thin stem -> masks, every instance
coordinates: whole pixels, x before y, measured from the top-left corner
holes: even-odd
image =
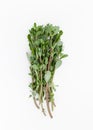
[[[45,109],[43,108],[43,104],[41,102],[41,108],[44,115],[46,116]]]
[[[41,80],[40,91],[39,103],[41,104],[42,100],[42,71],[40,71],[40,78]]]
[[[52,111],[54,110],[54,106],[52,101],[51,103],[51,107]]]
[[[48,60],[47,70],[51,69],[50,68],[51,63],[53,58],[52,57],[51,55],[52,51],[52,47],[50,50],[50,56]]]
[[[33,97],[34,102],[35,106],[39,109],[39,107],[36,101],[35,97]],[[34,79],[32,76],[32,84],[34,80]],[[32,69],[31,68],[31,70],[32,70]]]
[[[46,95],[46,103],[48,112],[51,118],[53,118],[50,108],[49,103],[49,87],[47,82],[46,87],[46,91],[45,89]],[[52,60],[52,56],[51,55],[52,51],[52,47],[50,50],[50,56],[48,60],[47,70],[51,69],[50,68],[50,67]]]
[[[41,82],[40,87],[40,95],[39,102],[41,105],[42,99],[42,70],[40,70],[40,78]],[[40,59],[40,63],[42,63],[41,57],[40,55],[39,61]]]
[[[53,104],[55,108],[56,106],[55,102],[54,101]]]
[[[48,84],[47,82],[46,89],[46,99],[47,109],[49,114],[52,119],[53,117],[50,110],[49,101],[49,93],[48,88]]]
[[[40,108],[37,103],[35,97],[33,97],[34,102],[35,106],[39,109]]]

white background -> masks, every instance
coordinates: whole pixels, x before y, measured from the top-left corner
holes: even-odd
[[[92,0],[36,0],[14,0],[16,1],[10,0],[0,0],[0,130],[51,130],[61,129],[64,130],[93,130],[93,7]],[[44,117],[42,113],[36,109],[31,99],[28,98],[30,91],[28,85],[30,81],[30,77],[28,76],[29,70],[29,64],[26,57],[26,53],[29,49],[28,46],[28,42],[26,37],[28,32],[34,22],[41,24],[52,23],[52,24],[60,26],[64,33],[62,39],[64,43],[64,52],[69,54],[68,58],[64,59],[63,64],[56,72],[54,80],[55,84],[61,85],[57,89],[55,98],[57,107],[55,109],[54,114],[53,112],[54,117],[52,120],[48,117],[50,116]]]

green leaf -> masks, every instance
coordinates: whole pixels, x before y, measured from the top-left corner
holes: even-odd
[[[40,69],[45,70],[46,69],[46,65],[45,64],[41,64],[43,65],[40,65]]]
[[[40,48],[38,48],[38,55],[41,56],[42,54],[42,49]]]
[[[45,62],[46,66],[48,63],[48,59],[49,58],[45,57]]]
[[[26,54],[29,62],[31,62],[31,54],[27,52]]]
[[[54,67],[55,66],[50,66],[50,70],[53,71]]]
[[[63,33],[63,31],[61,29],[59,33],[61,36]]]
[[[29,33],[27,36],[29,42],[31,42],[31,37]]]
[[[32,64],[32,68],[36,70],[38,69],[38,67],[35,63],[33,66]]]
[[[60,67],[62,63],[63,62],[59,59],[56,63],[55,67],[56,69]]]
[[[29,87],[32,88],[32,83],[31,84],[30,82]]]
[[[60,55],[60,59],[68,57],[68,55],[66,54],[61,53]]]
[[[36,28],[36,23],[34,23],[34,27]]]
[[[40,32],[39,30],[36,34],[37,37],[42,34],[41,30]]]
[[[51,76],[51,72],[50,71],[46,71],[45,76],[44,77],[46,82],[48,82],[50,80]]]
[[[53,49],[58,46],[62,46],[63,42],[61,41],[59,41],[55,43],[52,48]]]
[[[29,95],[29,98],[33,96],[31,95]]]
[[[59,41],[57,42],[58,46],[60,46],[64,43],[61,41]]]
[[[59,31],[59,27],[58,26],[54,26],[54,35],[58,33]]]
[[[29,73],[27,74],[31,76],[33,74]]]

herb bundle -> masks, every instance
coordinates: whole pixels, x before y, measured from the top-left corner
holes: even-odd
[[[67,54],[64,54],[63,51],[63,44],[61,40],[61,36],[63,33],[63,31],[58,28],[60,27],[56,26],[51,25],[53,24],[48,24],[44,26],[42,25],[37,26],[35,22],[33,26],[29,31],[29,33],[27,36],[29,43],[30,53],[27,53],[27,56],[29,60],[30,64],[30,71],[29,75],[31,75],[31,78],[32,80],[29,86],[31,89],[31,93],[30,98],[32,95],[35,104],[38,109],[41,108],[42,111],[44,115],[46,115],[44,107],[44,101],[46,102],[46,106],[49,114],[51,118],[53,117],[52,114],[51,110],[53,110],[55,106],[54,97],[54,91],[56,90],[55,86],[56,87],[53,82],[53,78],[55,73],[55,71],[62,63],[62,58],[68,57],[67,56]]]

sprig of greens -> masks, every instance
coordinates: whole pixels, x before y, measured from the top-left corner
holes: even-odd
[[[33,26],[29,31],[29,33],[27,36],[29,42],[30,54],[28,52],[27,55],[28,59],[30,63],[30,71],[29,75],[31,76],[32,80],[32,81],[29,86],[31,89],[31,93],[30,97],[33,97],[34,102],[37,108],[41,108],[44,115],[46,115],[44,107],[43,106],[45,100],[48,112],[51,118],[53,117],[51,111],[51,109],[52,108],[53,111],[55,105],[54,98],[54,91],[56,90],[55,86],[53,82],[53,78],[55,73],[55,70],[60,67],[62,63],[62,59],[68,56],[68,55],[63,53],[63,43],[61,40],[61,35],[63,35],[63,31],[58,28],[60,27],[56,26],[51,25],[53,24],[48,24],[44,26],[42,25],[37,26],[37,25],[35,22]],[[51,104],[51,108],[50,107],[50,103]]]

